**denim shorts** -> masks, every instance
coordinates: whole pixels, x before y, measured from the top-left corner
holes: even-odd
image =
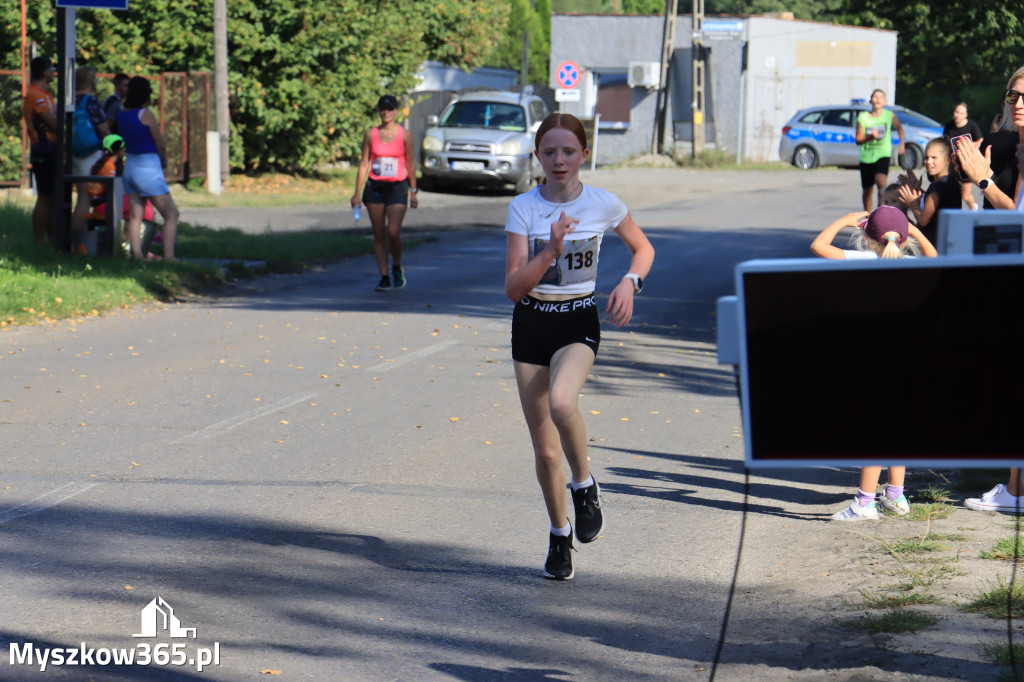
[[[409,180],[405,180],[396,182],[375,180],[367,179],[362,197],[362,203],[369,204],[406,205],[409,187]]]
[[[126,155],[123,174],[123,186],[126,194],[134,194],[144,197],[154,197],[168,194],[170,190],[164,176],[164,172],[159,155],[155,153],[146,153],[144,154],[130,154]]]

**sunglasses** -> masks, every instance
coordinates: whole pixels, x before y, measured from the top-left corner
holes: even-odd
[[[1004,94],[1004,101],[1008,104],[1015,105],[1018,99],[1024,96],[1024,93],[1019,92],[1011,89],[1007,89]]]

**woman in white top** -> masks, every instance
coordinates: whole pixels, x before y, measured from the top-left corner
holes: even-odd
[[[549,549],[544,571],[546,578],[569,581],[574,575],[571,558],[572,526],[568,522],[563,457],[569,461],[577,538],[582,544],[595,540],[605,528],[599,488],[588,467],[586,430],[578,405],[579,393],[593,364],[600,341],[600,327],[594,294],[599,252],[604,233],[613,229],[632,252],[631,265],[609,296],[606,310],[615,326],[627,325],[632,316],[634,294],[640,292],[653,261],[655,251],[624,205],[614,194],[582,184],[578,173],[589,152],[586,133],[578,120],[569,114],[552,114],[543,121],[535,136],[535,153],[546,175],[545,183],[511,201],[507,223],[506,295],[513,301],[512,352],[520,400],[533,443],[536,470],[550,520]]]

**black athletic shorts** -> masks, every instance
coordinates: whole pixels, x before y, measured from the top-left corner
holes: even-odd
[[[859,163],[862,188],[865,189],[875,185],[875,176],[878,174],[888,175],[890,165],[891,157],[884,157],[872,163]]]
[[[57,167],[57,162],[58,156],[55,150],[50,151],[36,152],[31,152],[30,157],[33,175],[35,176],[37,189],[39,194],[49,195],[53,194],[55,187],[55,174]]]
[[[558,350],[574,343],[581,343],[591,348],[596,356],[600,342],[600,322],[594,294],[589,294],[581,297],[565,301],[545,301],[526,296],[515,306],[512,323],[512,356],[515,361],[544,366],[550,366],[551,359]]]
[[[367,179],[362,197],[362,203],[367,204],[406,205],[410,184],[408,180],[394,182],[390,181],[382,181],[371,179]]]

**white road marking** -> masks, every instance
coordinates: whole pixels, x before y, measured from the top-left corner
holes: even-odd
[[[390,370],[407,363],[433,354],[460,343],[458,340],[448,340],[435,345],[426,347],[408,354],[394,361],[388,362],[383,362],[369,367],[364,371],[371,372],[381,372]]]
[[[312,398],[319,394],[316,392],[297,394],[259,408],[210,425],[201,430],[190,433],[172,442],[179,443],[184,441],[202,438],[208,438],[215,435],[228,432],[242,425],[274,412],[281,410]]]
[[[97,483],[79,483],[71,482],[41,495],[26,503],[0,513],[0,526],[12,520],[33,514],[53,507],[70,498],[80,494],[100,484]]]

